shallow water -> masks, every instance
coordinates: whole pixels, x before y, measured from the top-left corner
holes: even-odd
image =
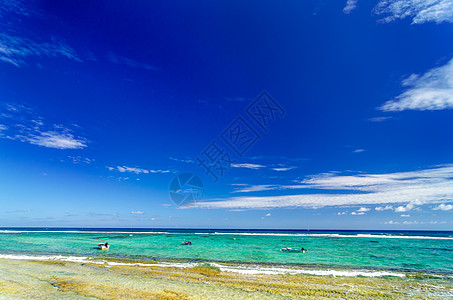
[[[76,229],[1,229],[0,234],[0,254],[21,255],[55,255],[101,257],[138,258],[194,261],[195,260],[226,262],[244,262],[300,265],[305,266],[332,266],[348,269],[368,269],[404,271],[408,270],[433,273],[453,274],[453,232],[395,232],[333,231],[243,231],[167,230],[121,229],[117,230],[95,229],[84,230]],[[281,247],[306,248],[307,253],[287,253],[279,251]],[[96,249],[97,243],[106,241],[111,244],[111,249],[104,251]],[[191,241],[193,245],[180,245],[185,241]]]

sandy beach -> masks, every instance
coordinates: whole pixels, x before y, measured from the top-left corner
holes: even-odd
[[[306,274],[288,275],[244,274],[223,271],[209,263],[197,262],[184,267],[164,266],[158,263],[139,265],[143,262],[133,260],[113,261],[105,260],[88,262],[82,259],[78,262],[73,261],[51,260],[45,261],[0,259],[0,299],[181,299],[350,299],[445,299],[453,296],[453,287],[451,279],[441,278],[414,273],[408,273],[403,277],[368,277],[322,276]]]

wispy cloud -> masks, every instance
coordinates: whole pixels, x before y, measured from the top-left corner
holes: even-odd
[[[63,149],[81,149],[87,146],[85,141],[76,139],[67,129],[62,132],[51,131],[45,132],[40,132],[39,135],[19,136],[18,137],[19,140],[23,140],[28,142],[31,144],[42,146],[50,148]]]
[[[90,212],[89,211],[88,216],[97,217],[103,217],[101,216],[108,217],[115,217],[115,218],[120,216],[119,213],[102,213],[94,212]]]
[[[270,168],[275,171],[282,172],[289,171],[294,169],[297,167],[292,166],[288,167],[278,167]]]
[[[273,190],[277,189],[278,186],[274,185],[247,185],[245,186],[241,186],[232,191],[234,193],[240,193],[257,192],[264,191]]]
[[[215,199],[199,202],[193,205],[200,208],[231,209],[262,209],[292,207],[298,207],[319,208],[327,206],[384,204],[389,205],[382,208],[376,208],[376,211],[390,209],[392,203],[401,203],[407,205],[398,207],[394,210],[400,212],[411,210],[417,205],[442,202],[453,198],[453,165],[445,165],[427,169],[415,171],[380,174],[361,174],[345,176],[334,173],[321,174],[309,177],[297,185],[262,185],[242,187],[234,192],[252,192],[266,190],[303,189],[309,189],[311,193],[291,195],[263,196],[239,196]],[[326,192],[320,192],[315,190],[326,190]],[[342,191],[341,193],[335,192],[337,190]]]
[[[142,211],[132,211],[129,213],[136,215],[142,215],[145,213]]]
[[[258,169],[265,168],[265,166],[264,165],[249,163],[234,163],[230,165],[232,166],[230,167],[235,168],[243,168],[256,170]]]
[[[64,149],[81,149],[86,147],[85,141],[75,139],[73,135],[67,131],[65,132],[47,131],[49,132],[42,132],[38,135],[34,135],[23,137],[22,138],[32,144],[49,148]]]
[[[180,158],[171,157],[170,155],[169,159],[174,161],[188,163],[195,163],[195,161],[193,159],[189,158],[188,159],[187,157],[182,159]]]
[[[381,0],[374,9],[375,13],[381,15],[386,15],[381,21],[386,22],[391,22],[400,19],[411,18],[413,24],[421,24],[427,22],[434,22],[438,23],[447,22],[453,22],[453,0]]]
[[[387,120],[392,119],[392,117],[386,116],[384,117],[375,117],[368,119],[369,121],[374,122],[383,122]]]
[[[61,125],[55,124],[47,124],[42,117],[35,113],[33,109],[23,106],[25,105],[10,103],[0,103],[0,120],[9,126],[3,125],[3,130],[0,130],[0,138],[15,140],[49,148],[62,149],[81,149],[87,147],[87,141],[84,139],[73,135],[72,130]]]
[[[383,223],[385,224],[389,224],[392,225],[397,224],[401,224],[397,221],[389,220],[391,221],[387,221]]]
[[[24,209],[20,209],[18,210],[8,211],[4,211],[4,213],[27,213],[31,211],[32,210]]]
[[[33,1],[13,0],[2,0],[0,3],[0,18],[3,17],[8,14],[14,14],[24,16],[29,16],[33,14],[36,14],[36,11],[30,8],[30,2],[32,2]]]
[[[68,156],[69,159],[75,164],[82,164],[82,163],[86,164],[90,164],[95,160],[89,158],[78,156]]]
[[[159,70],[159,68],[153,65],[148,64],[140,62],[137,61],[132,59],[120,56],[113,53],[109,53],[108,56],[108,60],[113,63],[118,64],[120,64],[135,68],[142,68],[147,70],[154,71]]]
[[[297,162],[307,161],[310,159],[308,158],[298,158],[285,156],[279,155],[260,155],[256,156],[251,156],[247,158],[251,160],[270,161],[282,161],[294,163]]]
[[[429,70],[429,71],[422,75],[413,74],[403,81],[402,85],[409,88],[407,90],[392,100],[386,102],[379,109],[386,111],[422,110],[434,110],[453,109],[453,58],[448,63],[443,66]]]
[[[40,42],[27,38],[10,35],[3,33],[0,36],[0,61],[11,64],[17,67],[22,67],[27,65],[26,60],[27,57],[64,57],[76,61],[82,61],[77,55],[75,50],[69,46],[62,40],[55,37],[46,42]]]
[[[348,0],[346,1],[346,5],[343,9],[343,12],[347,14],[351,13],[356,7],[358,0]]]
[[[255,170],[264,169],[268,169],[273,170],[279,172],[283,172],[292,170],[296,168],[295,166],[287,166],[283,164],[276,164],[268,166],[262,164],[250,163],[232,163],[231,166],[233,168],[242,168]]]
[[[403,221],[403,223],[401,224],[407,225],[422,224],[424,224],[424,222],[414,221]]]
[[[166,170],[162,170],[144,169],[135,167],[121,166],[113,167],[107,166],[106,168],[111,171],[118,171],[122,173],[126,173],[126,172],[138,174],[161,173],[169,173],[172,171]]]
[[[19,67],[27,66],[27,58],[34,57],[61,57],[76,61],[82,61],[74,49],[67,44],[63,39],[57,36],[50,35],[42,36],[38,31],[27,32],[18,30],[24,22],[32,18],[38,18],[42,21],[43,15],[36,7],[32,7],[35,1],[5,0],[0,2],[0,24],[2,31],[0,34],[0,62],[7,63]]]
[[[352,152],[354,153],[360,153],[366,151],[363,149],[357,149]]]

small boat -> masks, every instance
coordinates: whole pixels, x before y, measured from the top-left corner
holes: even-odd
[[[304,248],[298,249],[291,248],[289,247],[284,247],[286,248],[281,248],[280,251],[285,252],[300,252],[305,253],[306,250]]]
[[[193,244],[189,241],[185,241],[187,242],[182,243],[182,245],[191,245]]]
[[[99,242],[98,247],[100,250],[104,250],[109,249],[110,245],[107,241],[106,243],[100,243]]]

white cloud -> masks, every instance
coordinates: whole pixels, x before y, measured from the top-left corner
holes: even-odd
[[[391,117],[387,116],[385,117],[375,117],[368,119],[369,121],[376,122],[382,122],[393,118]]]
[[[38,135],[23,136],[18,138],[28,141],[31,144],[42,146],[50,148],[63,149],[81,149],[87,146],[85,141],[80,139],[76,139],[72,134],[68,132],[63,132],[50,131],[46,132],[42,132]]]
[[[148,171],[151,173],[169,173],[172,171],[168,170],[152,170],[152,169]]]
[[[363,149],[357,149],[352,152],[354,153],[360,153],[366,151]]]
[[[236,168],[244,168],[257,170],[256,169],[264,168],[265,166],[259,164],[245,163],[235,163],[231,164],[231,167]]]
[[[239,196],[201,201],[193,205],[196,207],[214,209],[264,209],[290,207],[297,207],[318,208],[327,206],[383,204],[387,206],[375,210],[390,209],[391,204],[398,203],[406,205],[395,208],[396,212],[406,212],[418,205],[443,202],[453,197],[453,165],[444,165],[433,168],[415,171],[380,174],[363,174],[343,176],[334,173],[322,174],[310,177],[298,185],[287,186],[281,185],[256,186],[252,189],[242,188],[241,192],[247,192],[263,190],[277,190],[294,189],[325,190],[330,192],[318,192],[292,195],[256,196]],[[334,192],[341,189],[342,193]]]
[[[38,42],[31,39],[8,35],[3,32],[0,36],[0,61],[11,64],[17,67],[21,67],[27,65],[25,59],[32,56],[39,57],[64,57],[76,61],[81,61],[78,57],[75,50],[61,40],[54,38],[47,42]]]
[[[249,185],[243,184],[245,185],[239,185],[237,184],[235,185],[241,187],[236,189],[231,192],[234,193],[239,193],[256,192],[265,191],[276,190],[297,189],[303,189],[307,188],[307,186],[297,185]]]
[[[283,171],[287,171],[297,168],[295,167],[275,167],[277,168],[272,168],[272,170],[281,172]]]
[[[268,168],[266,166],[261,164],[247,163],[232,163],[231,166],[233,168],[244,168],[256,170],[264,168]],[[271,169],[275,171],[282,172],[291,170],[297,168],[294,166],[286,166],[282,164],[277,165],[279,166],[272,167],[268,167]]]
[[[401,214],[400,217],[410,217],[410,214]]]
[[[377,5],[374,10],[376,14],[387,15],[380,21],[387,22],[391,22],[399,19],[412,18],[412,24],[421,24],[427,22],[434,22],[438,23],[447,22],[453,22],[453,0],[381,0]]]
[[[370,208],[363,207],[359,207],[361,208],[356,211],[361,212],[365,212],[370,211]]]
[[[270,217],[271,215],[271,213],[269,213],[265,215],[267,216],[265,217]]]
[[[432,69],[421,75],[413,74],[403,81],[403,86],[407,86],[409,88],[394,99],[386,102],[379,109],[386,111],[422,110],[434,110],[453,109],[453,58],[448,63],[440,67]]]
[[[146,174],[150,172],[147,170],[133,167],[121,166],[117,166],[117,170],[120,172],[124,173],[125,172],[129,172],[137,174],[144,173]]]
[[[343,12],[347,14],[351,13],[351,11],[355,9],[357,4],[358,0],[348,0],[346,1],[346,5],[343,9]]]
[[[181,162],[188,163],[194,163],[195,161],[189,158],[181,159],[173,157],[169,157],[170,160]]]
[[[395,212],[406,212],[411,210],[416,206],[412,203],[409,203],[405,206],[400,206],[395,208]]]
[[[15,35],[25,22],[32,18],[37,19],[41,24],[45,13],[41,12],[34,1],[18,0],[2,0],[0,3],[0,28],[2,28],[0,35],[0,62],[8,63],[17,67],[27,66],[27,58],[32,57],[63,57],[75,61],[81,61],[75,50],[71,47],[61,38],[54,36],[43,37],[38,33],[33,31],[33,27],[28,27],[26,31],[22,30],[20,34],[25,34],[28,36],[19,36]]]
[[[437,224],[446,224],[446,221],[431,221],[427,222],[421,221],[405,221],[401,224],[407,225],[411,225],[420,224],[418,225],[428,224],[432,225]]]
[[[82,164],[80,163],[91,164],[94,160],[95,159],[85,158],[87,157],[75,156],[68,156],[69,160],[70,158],[74,164]]]
[[[0,135],[0,138],[15,140],[49,148],[62,149],[81,149],[87,147],[87,141],[84,139],[79,137],[75,137],[70,129],[58,124],[48,124],[42,120],[44,119],[36,114],[33,109],[24,106],[20,104],[12,103],[0,103],[0,119],[8,123],[8,126],[3,125]]]
[[[441,210],[446,211],[451,210],[453,209],[453,205],[449,204],[445,204],[443,203],[439,205],[438,206],[433,208],[433,210]]]
[[[129,213],[136,215],[142,215],[145,213],[142,211],[132,211]]]
[[[391,220],[389,221],[384,222],[384,224],[391,224],[391,225],[395,224],[399,224],[399,222]]]
[[[393,210],[393,206],[389,205],[384,206],[386,207],[378,206],[380,207],[375,207],[376,212],[377,211],[392,210]]]
[[[351,212],[351,215],[364,215],[364,212]]]
[[[132,173],[139,174],[158,173],[168,173],[171,171],[167,170],[149,170],[135,167],[121,166],[113,167],[107,166],[106,168],[111,171],[117,170],[118,171],[122,173]]]
[[[412,221],[404,221],[403,224],[406,225],[423,224],[424,224],[424,222]]]

